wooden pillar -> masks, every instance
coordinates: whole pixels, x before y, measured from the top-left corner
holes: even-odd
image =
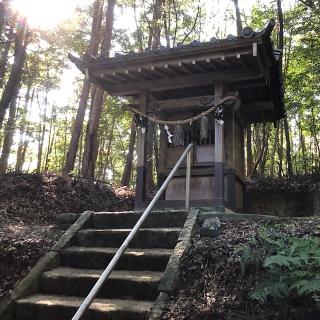
[[[146,140],[147,132],[148,128],[139,128],[137,131],[137,172],[136,179],[135,202],[135,207],[141,207],[142,202],[146,200],[146,175],[147,153],[147,149]],[[147,105],[148,95],[146,91],[140,91],[140,109],[143,113],[147,114]]]
[[[214,171],[215,175],[214,177],[215,181],[214,192],[214,205],[221,207],[224,205],[224,124],[219,120],[215,119],[215,167]],[[215,102],[217,105],[223,96],[223,83],[217,82],[215,85]]]

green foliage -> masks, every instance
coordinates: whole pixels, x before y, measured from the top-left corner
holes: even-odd
[[[316,303],[319,303],[320,283],[320,276],[318,273],[320,269],[320,241],[316,238],[299,238],[282,234],[282,233],[271,228],[263,228],[257,231],[257,234],[246,244],[235,249],[235,254],[240,257],[241,268],[243,275],[254,266],[259,275],[255,289],[250,298],[263,302],[267,302],[268,298],[279,299],[284,299],[305,298]]]

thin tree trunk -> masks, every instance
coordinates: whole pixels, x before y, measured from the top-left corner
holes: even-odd
[[[279,125],[278,123],[276,129],[275,133],[274,142],[272,147],[271,156],[270,174],[272,176],[274,176],[275,163],[275,159],[276,151],[278,143],[279,137]]]
[[[107,146],[107,150],[105,160],[105,162],[108,166],[109,162],[111,153],[113,139],[114,137],[114,131],[116,120],[116,115],[113,116],[113,117],[110,131]]]
[[[238,36],[242,36],[241,35],[243,28],[242,24],[240,11],[239,7],[238,0],[233,0],[234,5],[235,7],[236,17],[237,33]]]
[[[304,167],[304,174],[307,174],[307,152],[306,148],[305,141],[303,134],[302,129],[299,123],[299,127],[300,137],[299,136],[301,146],[302,154],[302,160]]]
[[[133,157],[135,144],[136,136],[136,130],[134,121],[132,120],[130,135],[130,138],[128,151],[127,158],[124,170],[121,181],[121,185],[124,186],[129,186],[133,163]]]
[[[82,175],[86,177],[94,178],[94,173],[95,169],[98,150],[97,136],[98,132],[100,118],[104,99],[104,90],[97,86],[94,96],[90,112],[90,116],[86,138],[84,150],[83,162],[82,167]],[[114,16],[114,11],[116,0],[109,0],[108,3],[106,17],[106,22],[103,33],[102,55],[108,57],[110,52],[111,46],[113,28]]]
[[[19,130],[20,134],[20,139],[18,148],[17,153],[17,157],[15,170],[18,172],[22,172],[22,169],[24,164],[26,151],[29,141],[29,137],[30,133],[26,125],[28,110],[28,105],[30,100],[30,106],[34,105],[33,104],[35,93],[35,89],[32,90],[31,98],[29,92],[29,87],[31,90],[31,84],[32,86],[31,80],[28,85],[23,113],[23,115],[20,121],[21,121]]]
[[[268,156],[269,146],[270,127],[270,126],[268,123],[266,126],[266,132],[264,136],[264,140],[263,143],[264,147],[263,156],[259,166],[259,169],[260,175],[264,177],[265,175],[265,169]]]
[[[279,49],[281,50],[280,57],[280,67],[282,71],[282,63],[284,44],[284,20],[281,0],[277,0],[277,6],[279,25]],[[286,143],[286,153],[287,167],[287,171],[289,178],[292,177],[293,173],[292,165],[291,152],[290,136],[288,120],[286,116],[284,119],[284,127]]]
[[[23,67],[26,59],[26,50],[28,43],[28,28],[26,24],[26,18],[21,21],[20,27],[17,32],[15,38],[15,48],[14,57],[15,55],[13,66],[11,70],[9,78],[5,88],[3,92],[2,97],[0,103],[0,130],[2,125],[6,112],[10,105],[14,97],[14,92],[15,88],[20,86],[21,79],[23,71]]]
[[[36,172],[39,173],[41,172],[42,166],[43,148],[45,135],[46,129],[46,121],[47,113],[46,115],[47,109],[47,97],[48,91],[47,91],[45,99],[44,108],[43,119],[41,123],[39,124],[38,141],[38,148],[37,163],[37,167]],[[37,98],[39,109],[40,111],[40,106],[39,97],[37,94]]]
[[[160,47],[161,24],[161,18],[163,11],[164,0],[155,0],[153,13],[152,24],[150,27],[149,33],[148,46],[150,48],[155,49]]]
[[[89,79],[85,79],[84,82],[77,112],[72,135],[63,172],[66,174],[70,172],[74,169],[75,161],[78,148],[83,125],[84,118],[86,110],[91,87]],[[87,51],[87,55],[97,55],[100,41],[101,41],[101,33],[103,10],[103,5],[104,1],[96,0],[94,3],[93,15],[93,19],[91,33],[90,42]]]
[[[7,0],[3,0],[0,4],[0,39],[3,39],[3,36],[2,36],[5,23],[5,19],[8,9],[8,5],[9,1]]]
[[[278,177],[281,178],[283,171],[283,139],[283,123],[281,123],[280,132],[280,139],[278,149],[279,166],[278,171]]]
[[[9,110],[9,116],[5,130],[5,133],[3,145],[2,152],[0,160],[0,174],[2,174],[6,173],[8,166],[8,161],[13,143],[13,138],[15,130],[16,120],[17,98],[19,90],[18,86],[15,90],[13,99],[12,100]]]
[[[284,120],[284,127],[286,143],[286,158],[287,162],[288,176],[289,178],[293,176],[292,162],[291,155],[291,148],[290,137],[290,133],[288,121],[287,117],[285,117]]]
[[[2,88],[4,84],[4,78],[7,70],[8,58],[9,52],[11,47],[12,41],[14,37],[14,31],[16,23],[16,19],[17,19],[16,15],[14,15],[11,22],[10,29],[8,33],[7,41],[4,46],[2,54],[0,60],[0,88]]]
[[[262,142],[261,144],[260,137],[260,130],[257,130],[258,129],[258,125],[255,129],[256,129],[256,141],[257,148],[256,152],[257,152],[255,164],[254,165],[250,176],[252,176],[256,174],[256,171],[263,157],[263,155],[265,151],[266,133],[266,127],[264,123],[263,128],[262,138]]]
[[[246,131],[246,135],[247,139],[246,140],[247,158],[247,176],[249,177],[253,169],[253,163],[252,146],[252,138],[251,125],[250,123],[247,127]]]
[[[53,128],[53,117],[51,116],[50,122],[49,133],[48,144],[45,158],[44,167],[44,171],[46,172],[49,170],[50,156],[52,152],[53,143],[55,136],[55,131]]]

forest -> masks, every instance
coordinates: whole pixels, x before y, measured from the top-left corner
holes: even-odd
[[[0,173],[15,172],[69,174],[103,181],[114,185],[134,186],[136,128],[131,114],[123,108],[126,99],[110,97],[100,88],[91,84],[73,65],[68,58],[69,54],[80,57],[86,54],[92,56],[113,56],[119,53],[141,52],[161,47],[174,47],[180,44],[188,44],[194,40],[207,41],[213,36],[223,40],[229,34],[239,34],[244,26],[250,26],[256,30],[260,30],[271,17],[276,19],[276,27],[273,33],[274,46],[282,50],[282,67],[285,96],[286,117],[277,123],[267,123],[248,125],[246,129],[246,178],[273,176],[286,178],[298,175],[313,175],[319,173],[320,167],[319,103],[320,97],[320,0],[284,0],[260,1],[156,0],[96,0],[76,1],[72,12],[69,16],[63,17],[64,6],[62,2],[3,0],[0,5]],[[157,185],[159,127],[148,132],[148,186]]]

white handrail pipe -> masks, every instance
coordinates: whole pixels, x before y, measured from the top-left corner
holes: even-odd
[[[134,237],[139,230],[141,226],[146,219],[153,208],[155,204],[162,194],[187,155],[189,154],[194,144],[192,143],[188,145],[188,146],[177,162],[172,170],[158,191],[153,199],[143,213],[136,224],[127,237],[110,262],[88,295],[80,306],[76,313],[71,320],[80,320],[81,318],[89,307],[101,288],[102,286],[109,276]],[[187,169],[188,167],[188,160],[187,162]],[[191,166],[191,159],[190,162],[190,168]],[[186,199],[187,202],[187,196]]]

